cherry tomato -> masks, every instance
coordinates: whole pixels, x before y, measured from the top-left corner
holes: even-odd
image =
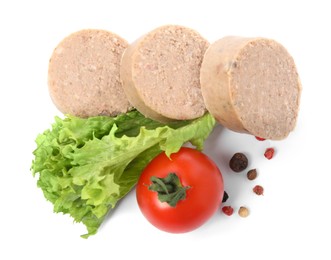
[[[223,179],[220,171],[217,166],[207,155],[192,148],[182,147],[178,152],[171,155],[169,159],[164,152],[154,158],[143,171],[137,184],[136,193],[137,200],[140,210],[149,222],[161,230],[173,233],[182,233],[191,231],[199,227],[207,221],[217,210],[221,203],[224,192]],[[160,199],[170,194],[180,198],[175,205],[170,205],[168,201],[161,202]],[[175,175],[179,178],[172,183],[168,181]],[[181,190],[181,196],[171,192]],[[175,187],[177,182],[179,187]],[[159,185],[163,179],[164,182]],[[170,189],[165,191],[166,187]]]

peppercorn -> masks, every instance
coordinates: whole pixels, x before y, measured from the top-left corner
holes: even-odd
[[[247,176],[248,180],[252,180],[256,179],[257,175],[257,170],[256,169],[252,169],[247,172]]]
[[[223,208],[222,206],[222,211],[225,215],[230,216],[233,214],[234,210],[231,206],[224,206]]]
[[[229,197],[226,191],[224,191],[223,200],[222,198],[222,203],[225,203],[228,199]]]
[[[266,139],[261,137],[255,136],[255,138],[259,141],[265,141]]]
[[[264,191],[264,188],[262,186],[258,185],[257,185],[253,188],[253,192],[258,195],[263,195]]]
[[[274,152],[274,148],[267,148],[264,154],[265,158],[267,158],[269,160],[273,158],[275,150]]]
[[[241,206],[238,211],[239,216],[245,218],[249,215],[249,210],[245,207]]]
[[[248,160],[246,156],[242,153],[235,153],[231,159],[230,160],[229,165],[232,170],[236,172],[240,172],[246,169],[248,165]]]

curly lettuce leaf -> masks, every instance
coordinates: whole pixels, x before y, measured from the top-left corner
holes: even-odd
[[[70,215],[77,222],[82,222],[86,226],[88,233],[81,236],[85,238],[96,233],[108,212],[114,208],[119,200],[125,196],[136,184],[141,172],[152,159],[164,150],[169,157],[172,153],[177,152],[184,143],[189,142],[201,150],[204,142],[212,130],[215,124],[214,118],[208,113],[202,117],[192,121],[179,121],[166,125],[147,118],[136,111],[132,111],[116,117],[93,117],[86,119],[69,116],[63,119],[56,117],[52,127],[36,138],[37,148],[33,153],[35,157],[31,169],[34,175],[39,172],[37,184],[42,190],[46,199],[53,203],[55,212],[60,212]]]

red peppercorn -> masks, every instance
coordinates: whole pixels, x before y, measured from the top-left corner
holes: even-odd
[[[225,215],[230,216],[233,214],[234,210],[231,206],[224,206],[223,208],[222,206],[222,211]]]
[[[255,138],[259,141],[265,141],[266,139],[261,137],[255,136]]]
[[[269,160],[273,158],[275,150],[274,152],[274,148],[267,148],[264,154],[265,158],[267,158]]]
[[[258,185],[257,185],[253,188],[253,192],[258,195],[263,195],[264,191],[264,188],[262,186]]]

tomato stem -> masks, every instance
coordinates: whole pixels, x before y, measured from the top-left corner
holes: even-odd
[[[180,200],[184,200],[186,197],[186,192],[190,187],[191,186],[187,186],[183,187],[178,177],[175,173],[169,173],[165,178],[161,178],[153,176],[150,179],[152,183],[149,187],[149,190],[154,191],[158,193],[158,199],[162,202],[167,202],[171,207],[175,207]]]

